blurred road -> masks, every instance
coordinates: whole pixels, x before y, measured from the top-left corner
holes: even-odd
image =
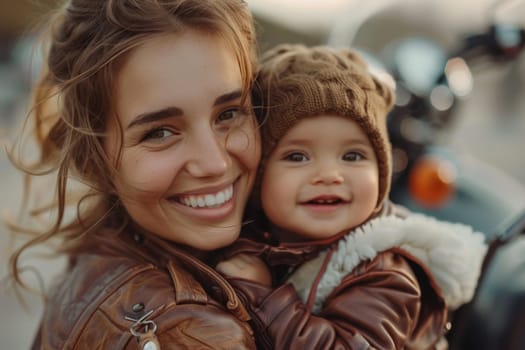
[[[8,322],[3,322],[0,326],[0,341],[2,348],[11,349],[28,349],[30,345],[30,340],[32,335],[41,311],[41,305],[37,298],[29,296],[28,303],[28,311],[24,310],[19,302],[13,290],[9,288],[9,284],[3,281],[0,285],[0,303],[2,310],[2,314],[8,316]],[[2,148],[0,155],[0,167],[1,171],[0,192],[0,204],[2,216],[15,214],[20,202],[20,193],[22,186],[22,181],[21,177],[11,166],[4,151],[7,146],[10,138],[5,129],[8,126],[4,123],[0,127],[0,144]],[[12,245],[3,221],[0,225],[0,277],[3,279],[7,272],[7,261],[9,255],[8,248]]]

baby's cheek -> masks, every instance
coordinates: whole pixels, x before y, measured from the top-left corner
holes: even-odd
[[[372,172],[368,172],[362,175],[360,185],[354,189],[358,194],[358,196],[362,202],[363,205],[366,205],[368,203],[372,203],[371,206],[375,207],[379,193],[379,182],[377,173]]]

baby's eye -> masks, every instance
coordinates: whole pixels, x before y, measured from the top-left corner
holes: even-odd
[[[308,158],[304,153],[298,152],[294,152],[286,155],[283,159],[288,161],[295,162],[300,162],[307,161],[308,159]]]
[[[353,151],[349,152],[348,152],[343,155],[343,160],[346,161],[352,162],[359,161],[364,159],[364,157],[361,153]]]
[[[162,128],[156,128],[146,133],[142,139],[142,141],[147,141],[160,142],[174,134],[173,132],[165,128],[160,127]]]

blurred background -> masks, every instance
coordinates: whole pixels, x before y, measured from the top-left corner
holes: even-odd
[[[445,53],[451,53],[461,47],[467,35],[487,32],[494,23],[525,28],[525,1],[462,0],[372,0],[368,1],[346,0],[247,0],[256,18],[261,52],[278,43],[329,44],[335,46],[352,46],[358,48],[380,62],[382,68],[395,68],[402,73],[399,63],[392,66],[392,56],[388,50],[405,38],[424,37]],[[521,211],[525,206],[525,108],[525,55],[513,54],[511,59],[483,61],[469,68],[471,90],[458,98],[453,111],[447,114],[452,121],[431,139],[433,144],[444,146],[468,170],[466,186],[475,194],[485,193],[498,199],[485,208],[474,205],[479,198],[452,205],[442,211],[444,217],[454,218],[454,214],[470,220],[481,229],[494,232],[507,215]],[[22,177],[9,163],[4,149],[9,146],[27,111],[26,106],[29,90],[38,69],[38,55],[33,54],[32,47],[36,33],[33,29],[58,0],[0,0],[0,144],[3,150],[0,154],[0,209],[3,216],[14,216],[21,199]],[[43,306],[38,298],[26,295],[26,307],[22,307],[8,282],[0,284],[0,303],[3,315],[9,315],[0,326],[0,343],[3,349],[28,349]],[[7,260],[11,239],[4,225],[0,223],[0,278],[6,275]],[[44,280],[48,281],[61,267],[60,263],[42,262],[39,266],[44,274]],[[415,71],[418,63],[408,58],[402,64]],[[422,60],[428,65],[431,58]],[[458,209],[463,204],[464,212]]]

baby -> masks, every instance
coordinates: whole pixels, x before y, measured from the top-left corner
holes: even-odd
[[[240,240],[231,259],[218,264],[218,269],[227,276],[249,305],[260,348],[289,349],[349,348],[410,349],[430,349],[446,347],[445,332],[448,311],[468,302],[474,293],[486,248],[483,235],[463,225],[439,221],[430,217],[400,211],[388,199],[392,166],[386,120],[394,98],[392,86],[371,72],[362,58],[352,50],[296,45],[280,45],[264,55],[254,90],[254,105],[262,124],[263,153],[259,173],[259,185],[253,197],[264,214],[257,224],[279,243],[275,246]],[[275,282],[273,290],[257,260],[259,256],[269,266]]]

